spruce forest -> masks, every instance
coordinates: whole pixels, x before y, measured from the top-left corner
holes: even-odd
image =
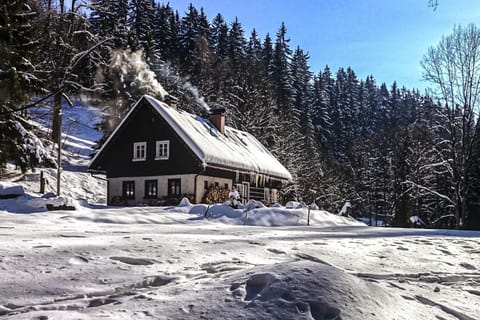
[[[105,133],[100,145],[142,94],[149,94],[193,113],[202,114],[210,107],[222,106],[227,111],[227,125],[253,133],[287,168],[295,178],[284,190],[283,199],[315,203],[323,209],[337,213],[347,200],[351,202],[353,215],[368,217],[374,215],[391,217],[393,226],[411,226],[411,216],[418,216],[428,224],[444,216],[452,216],[458,228],[480,229],[480,125],[477,106],[479,69],[471,75],[476,83],[458,76],[444,80],[434,72],[441,65],[442,42],[425,54],[422,64],[425,79],[432,82],[432,92],[426,93],[392,84],[377,83],[373,75],[361,80],[349,66],[332,71],[327,64],[321,72],[313,72],[309,66],[309,54],[299,47],[291,47],[287,27],[284,23],[261,39],[255,30],[244,30],[240,20],[226,21],[220,13],[208,18],[203,10],[190,5],[186,12],[178,12],[171,5],[151,0],[24,0],[2,1],[0,7],[0,167],[13,162],[23,171],[42,165],[55,166],[55,158],[42,145],[53,145],[61,126],[62,110],[74,96],[103,109],[105,116],[102,122],[95,125]],[[462,35],[477,43],[476,59],[480,58],[480,30],[471,26],[454,28],[452,35],[444,38],[446,45]],[[40,115],[52,118],[49,136],[35,130],[27,120]],[[462,91],[451,85],[463,81]]]

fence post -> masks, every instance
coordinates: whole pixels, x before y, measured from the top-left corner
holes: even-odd
[[[310,206],[309,204],[308,209],[307,222],[307,226],[309,226],[310,214],[310,209],[311,211]]]
[[[42,170],[40,173],[40,193],[43,194],[45,193],[45,182],[44,173]]]

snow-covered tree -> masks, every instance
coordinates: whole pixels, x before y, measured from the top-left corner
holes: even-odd
[[[127,24],[128,4],[128,0],[91,0],[91,8],[92,8],[89,19],[91,26],[93,32],[101,37],[113,37],[113,46],[117,48],[125,47],[127,39]]]
[[[23,172],[40,164],[52,165],[54,162],[39,140],[32,131],[33,127],[25,118],[26,114],[26,105],[35,94],[41,93],[42,83],[38,77],[32,59],[39,42],[34,40],[32,27],[37,15],[32,9],[32,1],[25,0],[9,2],[0,4],[0,171],[7,162],[12,162],[20,168]]]
[[[308,62],[309,57],[298,46],[293,55],[291,65],[294,113],[298,113],[298,121],[299,141],[297,141],[300,154],[297,161],[297,168],[299,188],[299,192],[304,200],[310,203],[316,198],[319,191],[320,176],[322,175],[321,163],[316,132],[313,122],[313,99],[312,74],[309,69]]]

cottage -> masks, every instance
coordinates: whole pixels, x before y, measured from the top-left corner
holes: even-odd
[[[281,186],[291,179],[291,175],[281,163],[254,137],[249,133],[225,126],[225,109],[210,110],[209,120],[174,108],[145,94],[135,105],[117,127],[92,160],[89,166],[89,172],[106,174],[108,182],[107,199],[108,204],[122,203],[127,204],[148,203],[170,198],[179,198],[186,195],[196,203],[201,202],[207,189],[213,186],[230,190],[234,185],[244,201],[251,199],[261,200],[270,203],[278,201],[278,191]]]

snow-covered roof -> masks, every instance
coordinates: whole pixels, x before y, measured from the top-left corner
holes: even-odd
[[[216,167],[222,169],[237,170],[249,173],[262,174],[288,180],[292,179],[291,175],[285,167],[250,133],[225,126],[225,131],[223,135],[209,120],[187,112],[170,107],[166,104],[148,95],[142,96],[167,122],[185,142],[199,159],[203,162],[205,166]],[[116,129],[102,148],[93,159],[92,163],[101,152],[103,148],[115,134]],[[138,102],[124,119],[125,121],[139,104]],[[122,126],[123,121],[117,128]]]
[[[144,97],[171,126],[177,133],[187,144],[201,161],[208,165],[218,166],[224,168],[239,169],[254,173],[268,175],[290,180],[292,176],[285,167],[252,135],[246,132],[226,126],[224,135],[207,119],[170,107],[150,96],[146,95]]]

